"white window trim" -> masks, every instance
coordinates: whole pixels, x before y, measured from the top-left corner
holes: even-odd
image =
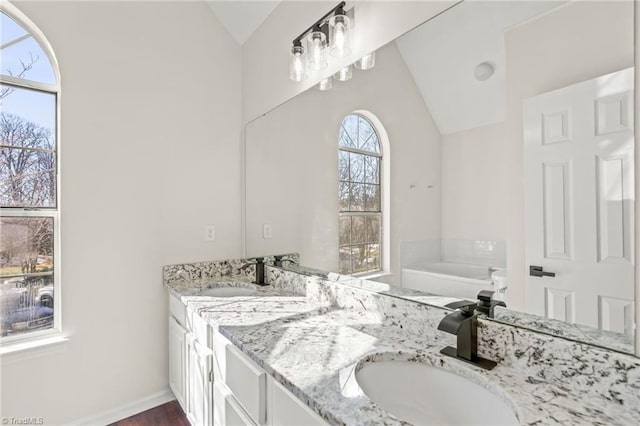
[[[50,44],[44,35],[34,23],[16,7],[8,2],[1,2],[0,11],[4,12],[30,33],[44,51],[52,67],[55,76],[56,84],[52,85],[0,74],[0,82],[9,84],[16,87],[37,90],[53,94],[56,98],[56,162],[57,166],[56,181],[56,208],[44,208],[36,210],[25,208],[2,208],[1,215],[24,217],[34,216],[41,217],[54,217],[54,222],[54,320],[53,327],[49,329],[3,337],[0,342],[0,355],[19,352],[66,341],[68,337],[63,335],[62,322],[62,296],[61,285],[62,279],[61,256],[61,234],[60,213],[62,209],[61,204],[61,156],[61,122],[60,118],[61,102],[61,78],[58,64]]]
[[[383,157],[381,162],[382,166],[380,179],[381,183],[381,202],[382,224],[382,261],[381,270],[370,273],[363,273],[363,276],[373,277],[382,275],[391,274],[391,253],[390,249],[391,245],[391,213],[390,190],[391,186],[390,175],[391,153],[389,137],[385,127],[375,114],[366,110],[356,110],[350,114],[358,114],[364,117],[372,123],[377,133]]]

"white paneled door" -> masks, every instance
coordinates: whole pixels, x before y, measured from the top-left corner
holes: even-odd
[[[528,312],[551,318],[633,335],[634,260],[634,190],[633,67],[621,71],[526,99],[523,103],[524,157],[525,179],[526,303]],[[530,271],[530,267],[542,267],[542,272]]]

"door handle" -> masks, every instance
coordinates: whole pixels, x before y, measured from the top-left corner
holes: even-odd
[[[556,274],[552,272],[546,272],[544,271],[542,266],[538,266],[530,265],[529,268],[529,275],[531,276],[540,277],[547,276],[551,277],[555,277]]]

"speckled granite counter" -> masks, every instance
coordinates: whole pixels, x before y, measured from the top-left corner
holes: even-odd
[[[572,324],[562,321],[545,318],[523,312],[517,312],[501,307],[496,307],[495,312],[494,320],[540,332],[544,332],[552,335],[566,337],[569,339],[597,345],[627,353],[633,353],[634,349],[634,344],[633,337],[622,333],[616,333],[591,327],[583,326],[576,324]]]
[[[202,316],[277,380],[331,424],[360,425],[384,424],[393,425],[405,424],[372,403],[353,384],[353,372],[361,359],[405,359],[437,365],[462,375],[495,392],[514,408],[522,424],[573,424],[640,425],[640,361],[633,357],[493,322],[480,321],[479,350],[481,355],[500,362],[494,370],[486,371],[438,354],[441,348],[455,343],[455,337],[436,330],[436,326],[447,311],[330,282],[267,267],[267,279],[273,286],[260,288],[253,296],[226,298],[205,298],[200,295],[203,288],[212,283],[206,279],[164,281],[167,288],[187,305],[188,309]]]

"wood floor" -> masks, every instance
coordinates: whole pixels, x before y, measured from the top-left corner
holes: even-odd
[[[190,426],[186,416],[179,405],[175,400],[159,406],[114,423],[108,426]]]

